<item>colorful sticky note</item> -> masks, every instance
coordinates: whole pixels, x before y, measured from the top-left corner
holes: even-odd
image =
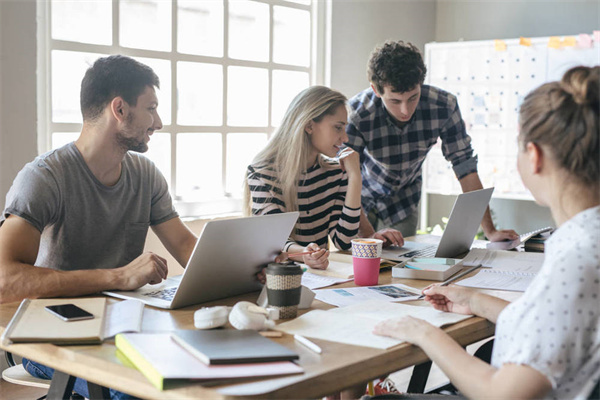
[[[559,37],[555,36],[549,38],[548,47],[550,48],[559,49],[561,46],[561,42]]]
[[[589,48],[593,47],[592,39],[590,35],[588,34],[579,34],[578,39],[578,47],[583,48]]]
[[[532,45],[531,40],[531,38],[520,37],[520,39],[519,44],[521,45],[530,47]]]
[[[565,47],[573,47],[577,45],[576,38],[573,36],[567,36],[569,37],[564,37],[562,41],[562,46]]]
[[[494,47],[496,51],[505,51],[507,50],[507,46],[504,40],[494,40]]]
[[[596,30],[594,31],[593,32],[593,36],[594,40],[596,43],[600,43],[600,30]]]

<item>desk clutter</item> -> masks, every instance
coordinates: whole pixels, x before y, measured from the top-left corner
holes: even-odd
[[[3,343],[50,343],[62,345],[79,344],[97,344],[122,332],[139,332],[141,328],[144,304],[136,300],[130,300],[108,304],[107,298],[101,297],[94,298],[50,299],[24,299],[3,334],[1,339]],[[93,315],[93,318],[75,321],[65,321],[50,313],[45,307],[56,305],[65,305],[73,304]]]
[[[171,384],[184,380],[194,380],[210,384],[230,382],[248,378],[288,375],[302,373],[304,369],[291,361],[298,358],[297,354],[252,330],[220,330],[207,331],[184,330],[171,333],[125,333],[116,335],[117,357],[126,365],[137,368],[158,390],[164,390]]]

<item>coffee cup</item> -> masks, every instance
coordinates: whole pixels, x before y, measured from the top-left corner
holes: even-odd
[[[301,281],[303,271],[301,267],[295,264],[271,263],[267,265],[266,274],[267,298],[268,306],[279,310],[279,319],[296,318],[301,295]]]
[[[378,281],[380,266],[380,259],[383,245],[383,241],[379,239],[367,238],[359,238],[351,240],[353,261],[354,279],[355,284],[359,286],[370,286],[377,285]]]

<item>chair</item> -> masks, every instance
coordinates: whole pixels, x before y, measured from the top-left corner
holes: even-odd
[[[10,352],[5,352],[6,361],[9,366],[10,367],[2,371],[2,379],[10,383],[26,386],[49,389],[51,380],[37,378],[28,373],[25,369],[22,364],[16,364],[12,355]],[[41,400],[46,398],[46,395],[44,395],[36,400]]]

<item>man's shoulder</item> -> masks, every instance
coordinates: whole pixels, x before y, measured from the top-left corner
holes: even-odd
[[[438,87],[427,85],[422,85],[421,92],[420,103],[426,107],[433,108],[444,108],[455,109],[457,102],[457,100],[455,95],[442,89]]]
[[[352,111],[350,117],[351,122],[356,123],[366,120],[375,118],[382,110],[382,103],[380,98],[376,96],[372,88],[369,87],[352,97],[349,101],[350,106]]]

